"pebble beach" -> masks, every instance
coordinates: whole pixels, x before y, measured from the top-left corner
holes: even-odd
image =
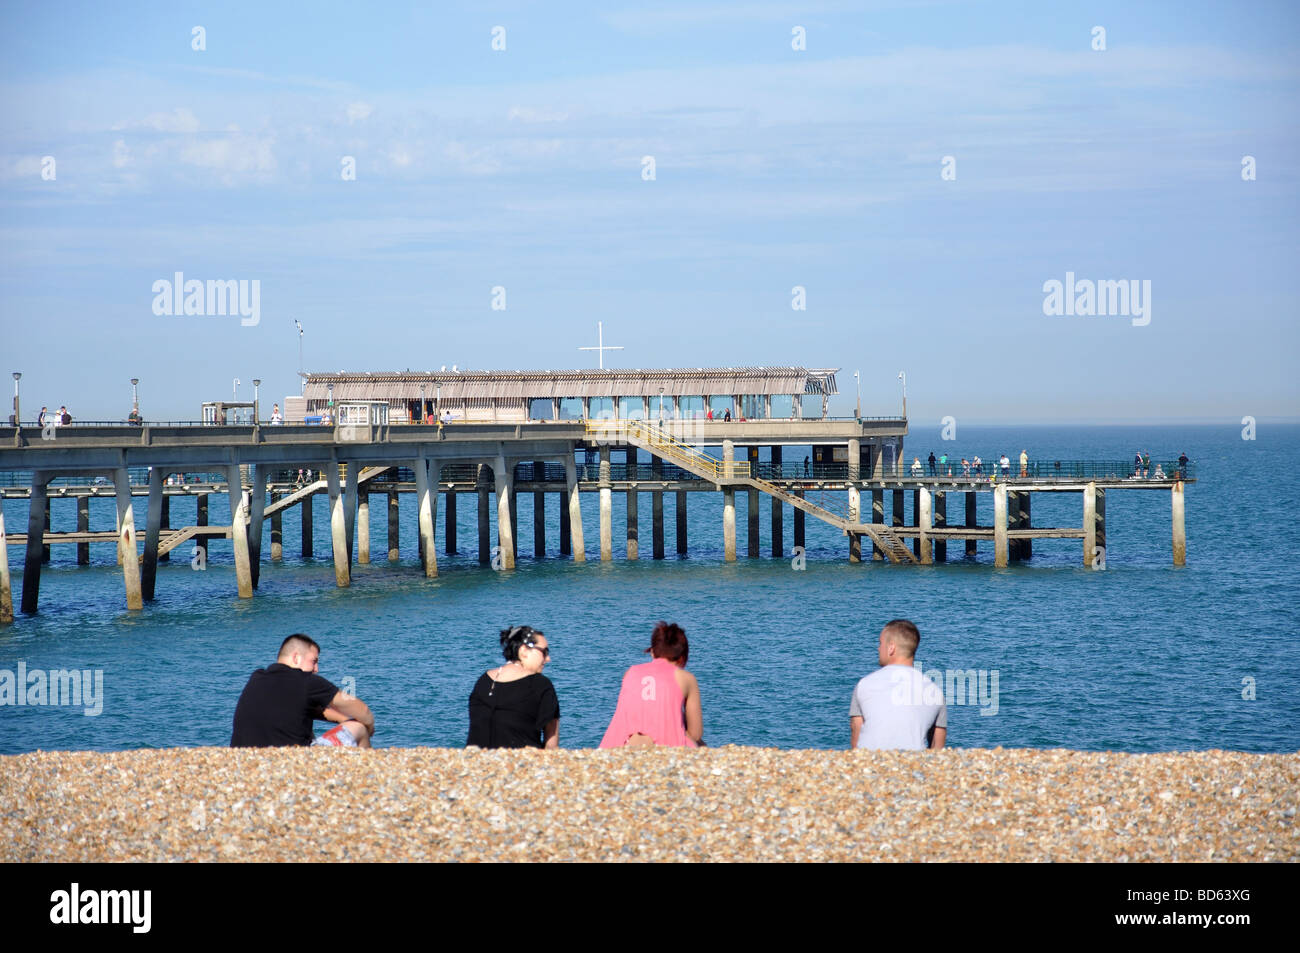
[[[715,749],[488,751],[473,749],[179,749],[114,752],[39,752],[0,758],[0,859],[6,862],[191,861],[676,861],[1222,861],[1293,862],[1300,858],[1295,814],[1300,790],[1300,754],[1189,753],[1125,754],[1057,750],[949,749],[939,752],[852,752],[724,747]]]

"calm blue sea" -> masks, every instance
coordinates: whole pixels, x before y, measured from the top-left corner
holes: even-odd
[[[996,571],[989,542],[972,563],[953,542],[947,566],[849,565],[846,539],[809,518],[806,570],[796,572],[789,557],[745,559],[745,497],[737,495],[739,562],[722,563],[721,494],[690,494],[690,556],[675,556],[673,496],[665,498],[668,559],[651,560],[649,496],[640,502],[641,562],[622,560],[623,500],[615,494],[615,562],[599,563],[596,496],[583,495],[588,562],[579,566],[558,557],[558,501],[547,498],[549,559],[532,559],[532,495],[519,499],[519,569],[507,574],[478,566],[473,496],[459,499],[459,557],[439,554],[440,578],[425,581],[417,568],[412,497],[404,497],[400,563],[387,562],[383,505],[372,508],[372,565],[356,565],[350,590],[334,587],[324,500],[315,504],[316,560],[300,559],[297,515],[284,518],[284,562],[264,565],[256,598],[238,600],[228,542],[214,542],[206,571],[192,570],[187,546],[158,568],[157,599],[142,612],[128,613],[112,544],[92,546],[92,566],[77,567],[73,546],[55,546],[42,580],[40,613],[0,630],[0,670],[96,669],[103,672],[102,713],[90,717],[73,707],[0,707],[0,753],[228,744],[233,708],[250,671],[271,662],[284,635],[303,630],[322,643],[321,674],[340,685],[346,680],[377,714],[380,746],[460,746],[467,735],[467,695],[478,674],[498,661],[497,631],[522,622],[545,630],[555,655],[547,671],[560,693],[562,746],[597,745],[612,712],[622,671],[640,660],[656,619],[675,620],[686,628],[702,695],[708,743],[829,749],[847,745],[849,696],[857,680],[875,667],[875,644],[882,622],[901,615],[920,625],[923,668],[983,672],[984,694],[949,705],[949,744],[961,747],[1053,747],[1137,751],[1216,749],[1273,752],[1300,750],[1300,592],[1292,494],[1300,463],[1300,426],[1261,423],[1252,442],[1232,423],[1221,426],[962,428],[956,442],[942,442],[937,425],[907,438],[907,455],[1016,455],[1023,446],[1036,459],[1129,459],[1140,448],[1163,460],[1187,451],[1199,481],[1187,489],[1187,567],[1172,567],[1168,491],[1111,491],[1107,501],[1107,570],[1085,571],[1078,540],[1036,541],[1030,563]],[[1034,525],[1079,525],[1081,497],[1035,495]],[[53,529],[75,530],[75,503],[54,501]],[[8,501],[4,517],[11,533],[26,529],[26,501]],[[112,529],[112,501],[95,500],[91,527]],[[15,606],[21,597],[22,549],[10,547]],[[172,525],[193,522],[194,501],[173,500]],[[770,553],[768,503],[761,503],[762,552]],[[225,502],[212,497],[212,523],[227,519]],[[962,497],[949,497],[950,521],[962,520]],[[980,523],[991,523],[991,494],[981,496]],[[793,545],[792,516],[786,508],[785,547]],[[144,500],[136,498],[137,526],[144,532]]]

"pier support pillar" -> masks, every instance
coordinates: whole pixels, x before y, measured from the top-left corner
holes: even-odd
[[[89,497],[83,496],[77,498],[77,532],[82,533],[89,533]],[[88,543],[77,543],[76,561],[78,565],[88,565],[90,561],[89,554],[90,547]]]
[[[933,524],[932,503],[932,495],[929,487],[923,487],[917,490],[919,506],[917,513],[919,532],[918,540],[920,545],[920,562],[924,565],[929,565],[933,563],[933,539],[930,533]]]
[[[1180,567],[1185,565],[1186,553],[1186,544],[1184,514],[1184,483],[1180,480],[1175,483],[1171,490],[1172,542],[1173,564]]]
[[[884,502],[883,489],[873,489],[871,490],[872,506],[871,523],[884,525]],[[878,544],[873,539],[872,546],[872,561],[879,561],[883,559],[883,552]],[[879,469],[879,457],[876,462]]]
[[[417,530],[420,547],[422,569],[426,578],[436,578],[438,574],[436,551],[436,532],[435,515],[437,504],[437,490],[440,473],[439,464],[421,455],[413,461],[413,468],[416,480],[417,508]]]
[[[129,477],[126,467],[114,469],[114,481],[116,490],[119,528],[118,549],[122,556],[123,572],[128,610],[138,610],[143,608],[139,558]]]
[[[736,533],[735,492],[731,487],[723,487],[723,522],[724,544],[724,561],[731,562],[736,561]]]
[[[676,539],[676,548],[678,556],[685,556],[688,552],[688,537],[687,526],[688,514],[687,491],[677,491],[675,503]]]
[[[478,495],[477,512],[478,546],[478,558],[481,565],[490,565],[490,551],[491,547],[490,532],[489,484],[487,480],[487,466],[480,464],[477,473],[477,489]]]
[[[652,493],[652,557],[657,560],[662,560],[665,556],[664,529],[664,511],[663,490],[657,490]]]
[[[574,563],[585,563],[585,546],[580,505],[580,496],[576,470],[576,464],[572,452],[568,452],[565,459],[566,484],[567,498],[564,504],[567,513],[571,537],[571,546]]]
[[[359,485],[358,483],[361,467],[354,461],[349,461],[344,464],[343,480],[345,533],[347,556],[350,570],[354,549]]]
[[[610,484],[610,464],[608,447],[601,447],[599,451],[599,508],[600,558],[602,562],[612,560],[612,490]]]
[[[454,485],[449,484],[448,488],[445,492],[445,551],[447,555],[457,554],[457,492]]]
[[[977,526],[977,493],[968,490],[965,494],[965,527],[972,528]],[[974,558],[977,554],[977,539],[969,536],[965,541],[965,555]]]
[[[857,483],[860,479],[860,470],[861,452],[859,439],[849,439],[848,444],[848,481],[851,483]]]
[[[902,527],[904,524],[904,510],[905,498],[904,496],[905,490],[897,489],[892,492],[891,509],[891,526],[896,527]]]
[[[724,561],[733,562],[736,558],[735,499],[734,489],[724,486],[723,494]],[[732,469],[730,464],[734,462],[734,443],[729,440],[723,440],[723,449],[724,472],[730,478]]]
[[[243,489],[241,468],[238,464],[227,467],[227,483],[229,506],[231,517],[231,538],[238,594],[240,598],[252,598],[253,592],[247,522],[249,511],[249,498]]]
[[[48,495],[45,499],[44,508],[43,527],[46,534],[50,533],[51,529],[51,501]],[[42,562],[48,564],[51,560],[51,546],[47,543],[43,543],[42,556]],[[121,564],[122,560],[122,552],[119,547],[118,554],[118,563]],[[120,534],[120,525],[118,529]]]
[[[796,507],[793,510],[793,547],[803,547],[806,553],[806,542],[805,523],[806,515],[803,509]],[[803,489],[794,490],[795,495],[802,499],[805,494]]]
[[[1099,569],[1104,567],[1104,514],[1098,514],[1099,503],[1104,507],[1104,490],[1098,490],[1094,482],[1088,482],[1083,490],[1083,565],[1087,568]],[[1101,527],[1100,537],[1098,531]]]
[[[308,493],[298,506],[301,524],[301,556],[305,559],[314,557],[313,501],[314,493]]]
[[[518,495],[515,491],[515,468],[512,464],[510,468],[509,519],[509,525],[511,533],[511,545],[512,555],[517,561],[518,555],[518,541],[520,535],[518,513]]]
[[[747,508],[747,557],[752,559],[761,557],[759,518],[759,490],[752,488],[748,491]]]
[[[13,622],[13,615],[12,592],[3,508],[0,504],[0,625],[6,625]]]
[[[37,612],[42,561],[42,552],[45,522],[44,518],[49,474],[37,471],[32,476],[24,570],[21,610],[24,614],[33,614]]]
[[[153,600],[155,596],[155,588],[158,558],[159,541],[162,523],[162,473],[156,466],[149,471],[149,490],[146,520],[146,537],[141,577],[141,591],[142,599]]]
[[[627,492],[626,514],[627,532],[626,554],[629,561],[636,561],[639,557],[639,528],[638,493],[635,488],[630,488]]]
[[[544,491],[534,491],[533,497],[534,559],[544,559],[546,555],[545,512],[545,499],[546,495]]]
[[[253,485],[249,515],[249,544],[251,576],[253,588],[257,589],[260,582],[260,562],[263,534],[267,476],[268,468],[266,464],[257,464],[253,469],[252,481]]]
[[[999,568],[1005,568],[1008,564],[1007,510],[1008,504],[1007,488],[1005,483],[1000,483],[995,486],[994,493],[994,518],[995,566]]]
[[[657,560],[663,559],[665,555],[664,534],[664,518],[663,489],[652,492],[652,557]],[[653,479],[662,483],[663,477],[663,459],[657,456],[652,456],[651,465]]]
[[[568,506],[568,496],[567,492],[558,495],[559,525],[559,551],[561,557],[568,557],[572,555],[571,519]]]
[[[330,460],[324,466],[329,501],[332,553],[337,587],[342,588],[350,587],[350,553],[348,549],[346,519],[344,513],[345,500],[340,488],[339,466],[336,461]]]
[[[847,491],[848,503],[848,522],[853,523],[861,523],[861,507],[860,490],[851,476]],[[857,563],[861,561],[861,534],[855,533],[850,533],[849,538],[850,544],[849,559],[851,563]],[[850,475],[856,470],[850,453]],[[857,441],[850,441],[851,445]]]
[[[357,553],[357,560],[359,564],[370,564],[370,524],[369,493],[368,489],[358,489],[357,498],[356,529]]]
[[[275,510],[271,517],[271,541],[270,556],[272,562],[282,562],[283,554],[282,510]],[[283,494],[279,491],[271,491],[271,502],[273,506],[282,498]]]
[[[389,561],[398,561],[400,557],[400,502],[397,487],[390,487],[387,492],[387,548]]]
[[[934,527],[947,528],[946,511],[946,492],[935,492],[934,497]],[[934,544],[934,552],[935,560],[939,562],[946,562],[947,536],[935,537]]]
[[[775,497],[770,497],[771,513],[771,553],[774,558],[782,558],[784,554],[784,546],[783,533],[784,529],[783,502]],[[783,479],[782,447],[773,445],[770,450],[774,479]]]
[[[168,531],[171,529],[170,524],[170,497],[164,492],[161,498],[161,531]],[[170,552],[161,554],[158,558],[160,562],[170,561]],[[166,480],[166,474],[161,474],[164,484]]]
[[[498,455],[494,465],[495,483],[497,498],[498,544],[501,570],[511,570],[515,569],[515,545],[511,503],[513,496],[513,470],[502,455]]]

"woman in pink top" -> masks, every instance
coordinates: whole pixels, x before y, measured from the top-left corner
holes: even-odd
[[[702,715],[697,681],[693,675],[685,671],[689,648],[685,633],[678,625],[660,621],[653,631],[651,646],[645,651],[653,656],[653,661],[629,668],[624,676],[615,713],[601,743],[600,748],[651,745],[693,747],[702,745]]]

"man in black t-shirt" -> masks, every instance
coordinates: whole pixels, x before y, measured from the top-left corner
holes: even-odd
[[[256,747],[325,745],[370,747],[374,728],[373,714],[365,703],[341,690],[317,674],[320,646],[305,634],[294,634],[284,640],[275,663],[252,674],[236,706],[230,747]],[[312,724],[315,719],[337,722],[336,726],[314,742]]]

